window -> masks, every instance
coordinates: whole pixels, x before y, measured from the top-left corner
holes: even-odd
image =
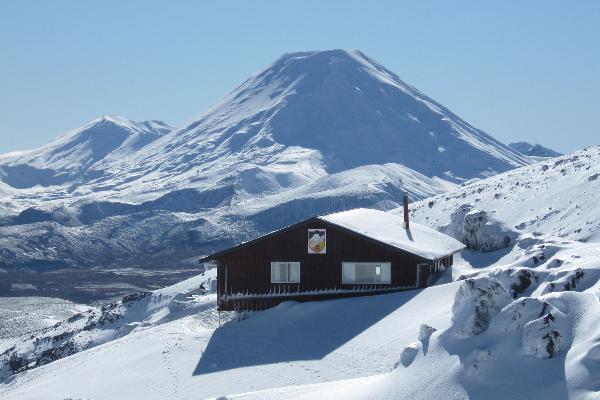
[[[271,262],[271,283],[300,283],[300,262]]]
[[[391,263],[387,262],[342,262],[342,283],[347,284],[387,284],[391,283]]]

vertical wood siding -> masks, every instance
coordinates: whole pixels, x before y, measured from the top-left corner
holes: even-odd
[[[217,257],[218,269],[218,289],[219,299],[225,292],[225,281],[227,281],[227,294],[253,294],[286,293],[291,296],[295,293],[322,290],[340,289],[344,290],[355,289],[386,289],[402,287],[413,287],[417,285],[417,264],[432,262],[410,253],[381,244],[318,219],[312,219],[235,249]],[[391,284],[365,285],[342,284],[342,262],[391,262]],[[271,261],[300,261],[300,283],[271,284]],[[309,254],[307,250],[307,241],[308,229],[327,229],[326,254]],[[447,257],[439,262],[445,266],[451,265],[452,257]],[[420,278],[427,282],[434,270],[429,269],[426,276]],[[232,309],[232,306],[221,303],[221,309]]]

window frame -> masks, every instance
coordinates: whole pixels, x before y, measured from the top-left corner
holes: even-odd
[[[392,282],[392,263],[387,261],[386,262],[378,261],[345,261],[341,263],[341,276],[342,284],[347,285],[390,285]],[[348,264],[354,265],[361,264],[369,264],[381,267],[382,269],[380,276],[383,276],[383,269],[386,265],[389,269],[389,280],[385,281],[375,282],[357,282],[359,281],[349,282],[345,281],[344,274],[344,266]]]
[[[301,281],[301,262],[297,261],[270,261],[270,278],[271,284],[299,284]],[[287,264],[287,274],[288,280],[283,280],[275,281],[273,277],[273,268],[275,264]],[[298,265],[298,280],[296,281],[289,280],[290,274],[290,267],[293,265]]]

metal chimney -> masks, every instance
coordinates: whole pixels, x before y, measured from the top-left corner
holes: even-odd
[[[408,194],[405,190],[403,197],[404,218],[405,229],[410,229],[409,226],[409,214],[408,203],[409,201]]]

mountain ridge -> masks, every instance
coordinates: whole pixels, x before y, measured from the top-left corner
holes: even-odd
[[[28,266],[55,264],[87,266],[120,263],[124,265],[188,261],[194,257],[311,216],[357,207],[394,208],[399,204],[402,192],[407,190],[414,201],[445,191],[470,178],[481,178],[530,163],[532,161],[472,126],[359,51],[333,50],[286,54],[244,82],[197,118],[177,129],[154,122],[136,123],[120,117],[103,117],[56,140],[48,152],[15,158],[0,157],[0,189],[10,194],[0,207],[3,211],[2,242],[6,249],[0,257],[5,264]],[[24,235],[31,237],[26,251],[17,247]],[[95,144],[97,138],[109,140],[104,146]],[[52,252],[45,248],[51,241]]]
[[[532,144],[527,142],[521,141],[523,142],[514,142],[507,145],[523,154],[528,156],[539,157],[557,157],[563,155],[563,154],[555,151],[547,147],[543,146],[539,144]]]

